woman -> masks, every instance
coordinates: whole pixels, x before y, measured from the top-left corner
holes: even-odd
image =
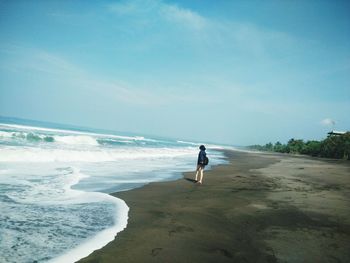
[[[200,151],[198,155],[197,166],[196,172],[195,181],[197,181],[197,183],[202,184],[203,176],[203,171],[205,166],[206,154],[205,150],[206,150],[205,146],[203,145],[202,145],[199,147]],[[198,174],[200,174],[199,181],[198,178]]]

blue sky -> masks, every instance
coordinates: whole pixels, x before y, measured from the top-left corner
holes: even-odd
[[[145,0],[141,1],[0,1],[0,115],[47,121],[192,140],[242,145],[280,141],[285,143],[289,138],[322,139],[331,128],[350,131],[350,1],[171,1]]]

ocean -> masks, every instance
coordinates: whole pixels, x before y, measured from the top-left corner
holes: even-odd
[[[74,127],[63,125],[7,118],[0,117],[0,262],[75,262],[112,241],[118,233],[127,227],[129,206],[122,200],[114,197],[109,193],[129,190],[156,181],[173,180],[181,177],[183,171],[195,171],[199,143],[131,134]],[[206,145],[211,166],[226,162],[217,145]]]

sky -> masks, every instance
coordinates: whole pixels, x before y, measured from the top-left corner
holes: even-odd
[[[127,132],[234,145],[248,145],[279,141],[286,142],[291,138],[308,140],[325,138],[328,130],[350,130],[350,1],[299,0],[271,1],[202,1],[170,1],[152,0],[110,1],[0,1],[0,115]]]

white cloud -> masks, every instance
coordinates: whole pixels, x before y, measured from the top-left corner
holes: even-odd
[[[75,65],[69,62],[65,59],[59,56],[55,55],[52,54],[45,51],[37,51],[35,54],[35,59],[29,65],[27,64],[30,68],[40,71],[56,74],[63,73],[68,73],[76,75],[79,74],[83,74],[83,70]]]
[[[44,50],[34,49],[15,46],[9,47],[5,49],[0,46],[0,52],[9,54],[10,58],[5,61],[0,61],[0,69],[7,71],[15,72],[20,75],[24,73],[32,76],[33,81],[38,81],[45,84],[48,88],[66,90],[74,89],[86,93],[91,94],[91,97],[101,100],[105,99],[117,103],[123,103],[135,106],[146,106],[150,108],[155,107],[181,103],[192,103],[198,101],[198,95],[189,91],[185,94],[180,94],[174,89],[173,93],[160,84],[154,83],[150,84],[146,82],[141,85],[134,83],[104,76],[97,76],[82,67],[59,55],[48,52]]]
[[[154,19],[154,17],[156,21],[162,20],[178,25],[180,25],[188,29],[196,30],[200,30],[204,28],[207,22],[205,18],[197,13],[189,9],[183,8],[176,5],[168,4],[161,1],[155,0],[139,1],[141,0],[134,0],[132,1],[124,1],[108,5],[108,10],[120,16],[137,16],[136,19],[142,19],[146,16],[150,19]]]
[[[110,11],[115,13],[119,15],[125,15],[133,13],[137,10],[137,5],[134,4],[136,3],[128,2],[130,3],[124,2],[118,2],[120,3],[115,3],[108,6],[108,8]]]
[[[320,125],[327,126],[331,126],[335,125],[336,122],[332,119],[330,118],[327,118],[323,119],[320,123],[322,124]]]
[[[207,23],[206,19],[197,13],[188,9],[183,8],[173,5],[166,4],[162,4],[160,11],[160,14],[167,20],[181,25],[192,29],[199,30],[203,29],[205,27]]]
[[[55,74],[68,73],[76,75],[78,74],[82,74],[82,69],[71,63],[66,59],[62,57],[45,51],[40,49],[28,48],[20,46],[14,45],[9,45],[5,46],[0,46],[0,53],[6,53],[9,59],[5,63],[3,60],[3,64],[7,65],[7,70],[19,72],[24,71],[36,71],[48,74]]]
[[[71,88],[91,93],[91,96],[103,97],[117,101],[135,105],[146,105],[163,104],[164,98],[150,92],[132,86],[117,80],[108,80],[99,76],[95,76],[81,67],[58,55],[42,50],[12,46],[9,50],[4,50],[11,55],[9,60],[0,62],[0,68],[19,74],[23,73],[30,74],[32,79],[38,80],[42,83],[47,83],[47,87],[54,87],[62,89],[67,89]],[[6,63],[6,68],[1,65]],[[64,85],[59,87],[56,85]],[[1,49],[0,52],[5,52]]]
[[[235,20],[228,21],[224,19],[207,17],[194,10],[178,5],[170,4],[160,0],[147,0],[143,1],[137,0],[123,1],[108,5],[108,10],[121,17],[126,17],[126,28],[135,30],[138,29],[144,32],[146,24],[151,31],[149,35],[152,36],[152,33],[157,32],[161,33],[163,37],[168,39],[168,35],[174,35],[174,38],[180,41],[185,38],[188,43],[197,50],[204,47],[212,52],[219,52],[222,50],[233,52],[239,56],[246,55],[268,60],[270,56],[281,53],[286,54],[285,51],[295,48],[297,41],[294,37],[286,33],[266,29],[254,24],[242,23]],[[186,31],[173,30],[174,28]]]
[[[126,15],[139,15],[148,13],[155,10],[155,9],[159,8],[159,6],[160,2],[155,0],[133,0],[131,1],[122,1],[115,3],[111,4],[107,6],[108,10],[116,14],[121,16]]]

